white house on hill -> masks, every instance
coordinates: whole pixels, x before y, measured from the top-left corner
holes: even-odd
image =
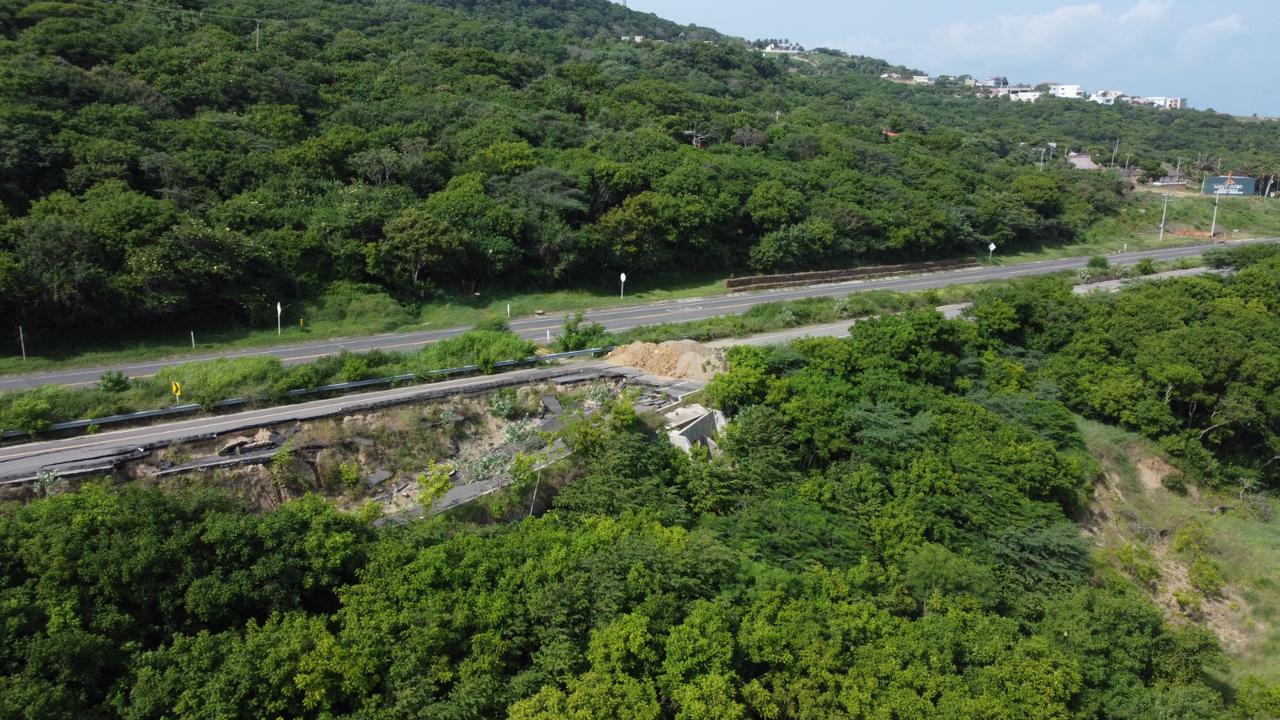
[[[1070,99],[1083,99],[1087,96],[1081,86],[1077,84],[1052,84],[1049,88],[1049,93],[1056,97]]]

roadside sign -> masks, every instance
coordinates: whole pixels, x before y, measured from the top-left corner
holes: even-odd
[[[1225,176],[1212,176],[1205,179],[1202,188],[1202,195],[1233,196],[1253,196],[1256,191],[1256,178],[1238,177],[1229,174]]]
[[[181,396],[182,392],[182,387],[180,382],[176,381],[171,381],[171,393],[177,398]]]

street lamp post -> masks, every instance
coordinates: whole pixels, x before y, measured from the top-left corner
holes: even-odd
[[[627,274],[624,272],[620,274],[620,298],[625,298],[625,283],[627,279]]]

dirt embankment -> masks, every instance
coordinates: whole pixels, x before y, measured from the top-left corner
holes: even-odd
[[[1095,537],[1106,553],[1128,546],[1144,549],[1157,574],[1146,590],[1169,621],[1175,624],[1200,622],[1215,634],[1229,652],[1241,654],[1260,630],[1250,619],[1250,605],[1235,587],[1225,587],[1218,593],[1204,597],[1190,582],[1188,557],[1175,551],[1173,539],[1179,524],[1172,516],[1155,509],[1175,501],[1173,494],[1165,485],[1165,479],[1180,472],[1162,458],[1148,454],[1135,445],[1124,449],[1124,456],[1097,455],[1104,468],[1104,477],[1096,487],[1085,523],[1085,533]],[[1191,613],[1178,599],[1196,595],[1200,605]],[[1186,499],[1192,502],[1199,501],[1199,492],[1189,487]],[[1133,472],[1131,482],[1126,482],[1122,464],[1131,465]]]
[[[659,344],[640,342],[634,343],[615,349],[605,359],[611,363],[621,366],[636,368],[655,375],[706,382],[711,380],[716,374],[725,370],[725,364],[722,353],[718,350],[690,340],[664,342]]]

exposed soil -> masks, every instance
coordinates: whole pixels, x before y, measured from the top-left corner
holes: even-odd
[[[673,378],[679,378],[707,382],[726,368],[721,351],[690,340],[664,342],[660,344],[638,342],[618,348],[607,356],[606,360],[616,365],[637,368],[656,375]]]
[[[1160,576],[1148,593],[1162,610],[1167,620],[1174,624],[1201,622],[1218,637],[1226,651],[1237,654],[1243,651],[1252,638],[1263,636],[1252,619],[1249,605],[1236,589],[1226,586],[1218,596],[1206,597],[1191,585],[1188,578],[1188,560],[1173,551],[1172,540],[1176,528],[1156,527],[1148,523],[1122,489],[1122,478],[1116,465],[1117,458],[1101,453],[1097,455],[1104,468],[1104,475],[1095,488],[1083,529],[1105,547],[1131,543],[1148,549]],[[1166,477],[1180,472],[1162,458],[1145,454],[1139,446],[1126,447],[1127,459],[1136,468],[1140,494],[1157,503],[1172,495],[1163,482]],[[1176,594],[1199,599],[1200,609],[1190,613],[1178,603]]]

